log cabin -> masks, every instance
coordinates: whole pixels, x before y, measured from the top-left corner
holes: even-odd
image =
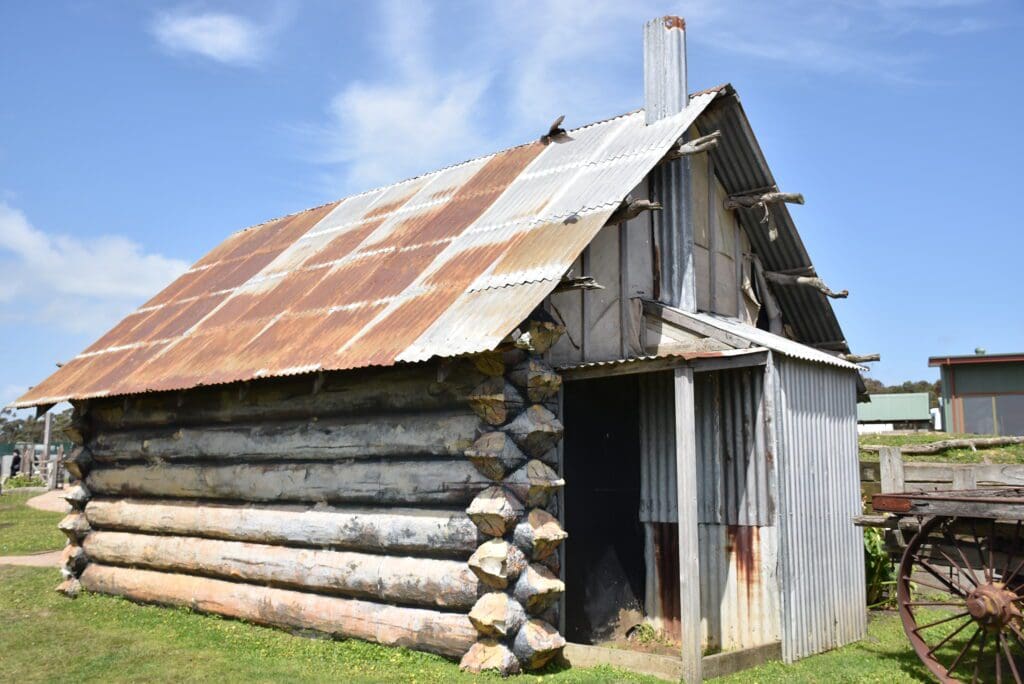
[[[78,446],[65,465],[76,481],[66,495],[74,510],[59,526],[67,536],[61,592],[90,591],[208,612],[269,625],[426,650],[459,660],[466,670],[512,673],[541,667],[572,646],[626,642],[638,625],[649,624],[671,648],[682,678],[699,682],[705,652],[768,648],[790,661],[859,639],[866,628],[861,540],[850,519],[860,511],[855,424],[860,377],[831,306],[832,292],[817,275],[786,204],[804,200],[778,188],[732,85],[687,91],[684,20],[665,16],[644,26],[644,109],[567,130],[558,122],[537,141],[239,231],[14,404],[42,411],[67,400],[75,407],[69,436]]]

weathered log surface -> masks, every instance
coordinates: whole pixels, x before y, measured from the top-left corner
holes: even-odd
[[[519,576],[526,566],[526,559],[522,552],[515,546],[502,539],[493,539],[481,545],[470,557],[468,561],[468,566],[486,586],[496,589],[504,589]]]
[[[526,463],[527,458],[518,447],[509,435],[502,431],[487,432],[476,440],[470,449],[465,452],[470,461],[487,477],[496,480],[501,480],[509,473],[517,469]]]
[[[68,544],[61,553],[61,567],[66,570],[72,575],[77,576],[87,566],[88,560],[82,547],[74,544]]]
[[[57,526],[59,530],[65,534],[72,544],[78,544],[85,536],[91,532],[91,529],[85,515],[79,512],[72,512],[60,521]]]
[[[457,461],[390,461],[383,463],[356,461],[336,463],[290,463],[231,465],[135,465],[118,468],[94,469],[87,478],[87,485],[94,494],[112,496],[149,496],[243,500],[261,502],[271,501],[345,503],[440,505],[467,503],[490,483],[470,462],[461,458]]]
[[[61,497],[70,505],[77,510],[81,510],[91,497],[91,494],[83,484],[79,484],[69,488]]]
[[[461,670],[478,674],[485,671],[493,670],[504,676],[520,673],[520,663],[508,646],[494,639],[482,639],[472,645],[462,658],[459,665]]]
[[[314,375],[263,379],[256,382],[195,389],[180,393],[156,393],[128,398],[95,399],[90,407],[89,417],[98,430],[168,425],[178,426],[273,419],[306,419],[318,416],[400,412],[425,412],[465,407],[468,394],[485,378],[471,363],[463,361],[450,365],[440,380],[438,364],[432,363],[374,369],[324,373],[319,383]]]
[[[516,636],[513,645],[513,651],[525,669],[538,669],[542,667],[559,654],[566,644],[565,640],[551,624],[539,619],[531,619],[525,623]]]
[[[82,587],[89,591],[126,597],[140,602],[185,606],[201,612],[213,613],[275,627],[308,629],[340,637],[356,638],[383,644],[433,652],[452,657],[462,657],[476,640],[478,634],[465,614],[442,612],[419,608],[398,607],[354,599],[348,599],[192,576],[106,566],[91,562],[80,578]]]
[[[517,525],[514,532],[515,543],[534,560],[541,560],[551,555],[568,536],[556,518],[549,513],[539,508],[535,508],[529,512],[526,519]]]
[[[467,611],[472,608],[481,592],[480,581],[464,562],[456,561],[295,548],[231,541],[99,531],[89,534],[82,546],[91,561],[109,565],[128,566],[289,587],[406,605],[427,606]]]
[[[64,467],[74,478],[79,480],[84,479],[91,468],[93,463],[93,457],[91,451],[87,448],[83,446],[78,446],[64,460]]]
[[[490,377],[473,390],[467,402],[474,413],[487,423],[495,426],[503,424],[523,409],[525,405],[525,401],[516,387],[501,377]]]
[[[408,457],[423,456],[461,456],[474,440],[480,421],[470,410],[463,409],[441,413],[402,414],[211,426],[151,429],[116,432],[101,432],[89,443],[93,458],[99,463],[151,460],[167,461],[204,459],[233,460],[336,460],[342,458]]]
[[[503,429],[510,434],[527,456],[534,458],[539,458],[555,447],[562,438],[563,426],[553,413],[543,406],[535,404],[523,412]]]
[[[509,491],[499,486],[493,486],[484,490],[473,499],[466,511],[467,515],[476,525],[482,533],[495,537],[502,537],[513,527],[524,510],[522,505]]]
[[[493,591],[485,594],[476,602],[469,614],[469,618],[479,633],[485,636],[500,638],[513,635],[517,632],[526,620],[525,610],[517,601],[506,593],[501,591]]]
[[[373,551],[382,553],[423,555],[465,559],[475,550],[482,539],[475,525],[463,512],[400,508],[364,509],[321,506],[286,505],[259,507],[204,503],[200,505],[190,501],[151,501],[136,499],[110,500],[93,498],[84,509],[90,525],[98,529],[200,537],[238,541]]]

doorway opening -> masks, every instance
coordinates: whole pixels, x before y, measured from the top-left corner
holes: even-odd
[[[613,377],[566,382],[563,407],[565,431],[563,467],[565,481],[565,526],[571,537],[565,546],[565,637],[573,643],[596,644],[627,638],[627,630],[642,622],[645,597],[644,531],[639,516],[641,494],[639,388],[637,375],[625,375]]]

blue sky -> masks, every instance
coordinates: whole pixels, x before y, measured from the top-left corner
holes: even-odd
[[[641,27],[644,20],[672,12],[688,21],[691,87],[733,82],[783,190],[805,193],[807,204],[792,211],[817,269],[832,288],[852,291],[835,308],[854,351],[883,354],[871,375],[888,382],[937,376],[925,363],[930,354],[1024,350],[1024,321],[1019,295],[1024,233],[1012,211],[1022,182],[1024,86],[1024,4],[1011,0],[874,0],[631,2],[608,0],[484,3],[276,1],[140,3],[111,1],[1,4],[0,16],[0,403],[5,403],[67,360],[235,229],[534,138],[561,112],[573,126],[633,109],[642,101]]]

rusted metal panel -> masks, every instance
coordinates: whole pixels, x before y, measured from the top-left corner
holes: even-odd
[[[782,583],[783,656],[788,662],[863,638],[866,627],[866,610],[863,547],[860,530],[852,524],[852,518],[861,512],[856,425],[856,372],[788,358],[777,358],[776,402],[778,433],[779,517],[779,573]]]
[[[546,144],[535,142],[237,232],[95,344],[18,400],[17,406],[190,387],[319,370],[339,370],[481,351],[495,347],[551,290],[631,189],[637,186],[717,94],[696,95],[684,112],[645,126],[642,111],[572,130]]]

